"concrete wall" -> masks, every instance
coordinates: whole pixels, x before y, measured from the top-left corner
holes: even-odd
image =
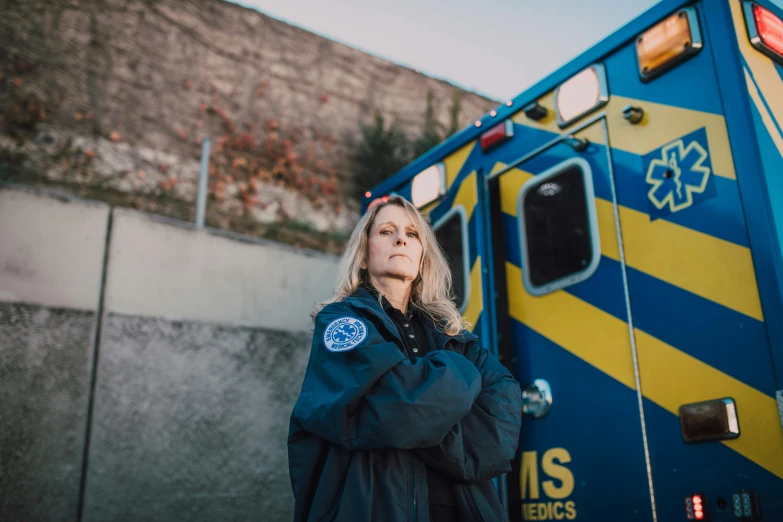
[[[0,520],[76,520],[85,441],[89,392],[109,207],[105,205],[44,196],[18,190],[0,190],[0,406]]]
[[[0,385],[4,407],[0,411],[0,520],[76,520],[85,438],[91,371],[95,369],[92,417],[83,501],[83,520],[291,520],[293,502],[287,471],[286,441],[288,417],[299,390],[309,353],[310,333],[307,313],[314,302],[329,296],[337,258],[200,230],[130,211],[113,210],[109,228],[109,208],[89,203],[65,201],[8,188],[0,191]],[[107,227],[111,230],[97,356],[92,357]],[[30,267],[23,281],[19,267]],[[93,266],[92,280],[83,265]],[[88,282],[94,294],[84,296]]]

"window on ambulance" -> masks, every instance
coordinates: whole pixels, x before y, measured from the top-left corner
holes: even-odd
[[[520,233],[523,255],[523,278],[528,292],[534,295],[540,295],[584,281],[596,270],[600,259],[600,248],[591,169],[586,161],[580,158],[573,158],[562,163],[528,181],[521,189],[518,202]]]
[[[469,297],[469,267],[466,212],[463,206],[456,206],[450,210],[433,225],[434,230],[437,240],[447,259],[452,273],[453,283],[454,301],[459,311],[464,311]]]

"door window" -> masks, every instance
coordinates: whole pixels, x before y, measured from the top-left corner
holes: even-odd
[[[456,206],[449,211],[432,226],[439,244],[445,255],[452,273],[454,301],[459,311],[463,312],[467,304],[469,295],[469,276],[470,272],[467,233],[466,213],[464,207]]]
[[[525,183],[520,192],[518,202],[519,229],[523,251],[523,275],[526,288],[532,295],[542,295],[587,279],[596,269],[600,260],[600,242],[596,214],[592,175],[589,164],[581,158],[573,158],[559,164]]]

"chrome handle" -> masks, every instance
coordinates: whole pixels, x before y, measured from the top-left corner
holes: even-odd
[[[540,418],[546,416],[551,408],[552,404],[552,399],[551,388],[548,382],[543,379],[536,379],[522,390],[522,412],[535,418]]]

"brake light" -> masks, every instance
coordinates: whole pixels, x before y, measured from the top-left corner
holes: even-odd
[[[511,120],[507,120],[496,125],[481,135],[480,141],[482,152],[487,152],[504,142],[513,137],[513,123]]]
[[[752,45],[765,54],[779,62],[783,63],[783,21],[769,10],[753,2],[747,2],[745,5],[745,15],[747,28]]]
[[[697,520],[705,522],[711,520],[707,510],[706,501],[703,494],[695,494],[685,498],[686,510],[686,515],[688,520]]]
[[[779,54],[783,55],[783,21],[774,15],[773,13],[755,3],[753,8],[756,25],[761,40],[773,50]]]

